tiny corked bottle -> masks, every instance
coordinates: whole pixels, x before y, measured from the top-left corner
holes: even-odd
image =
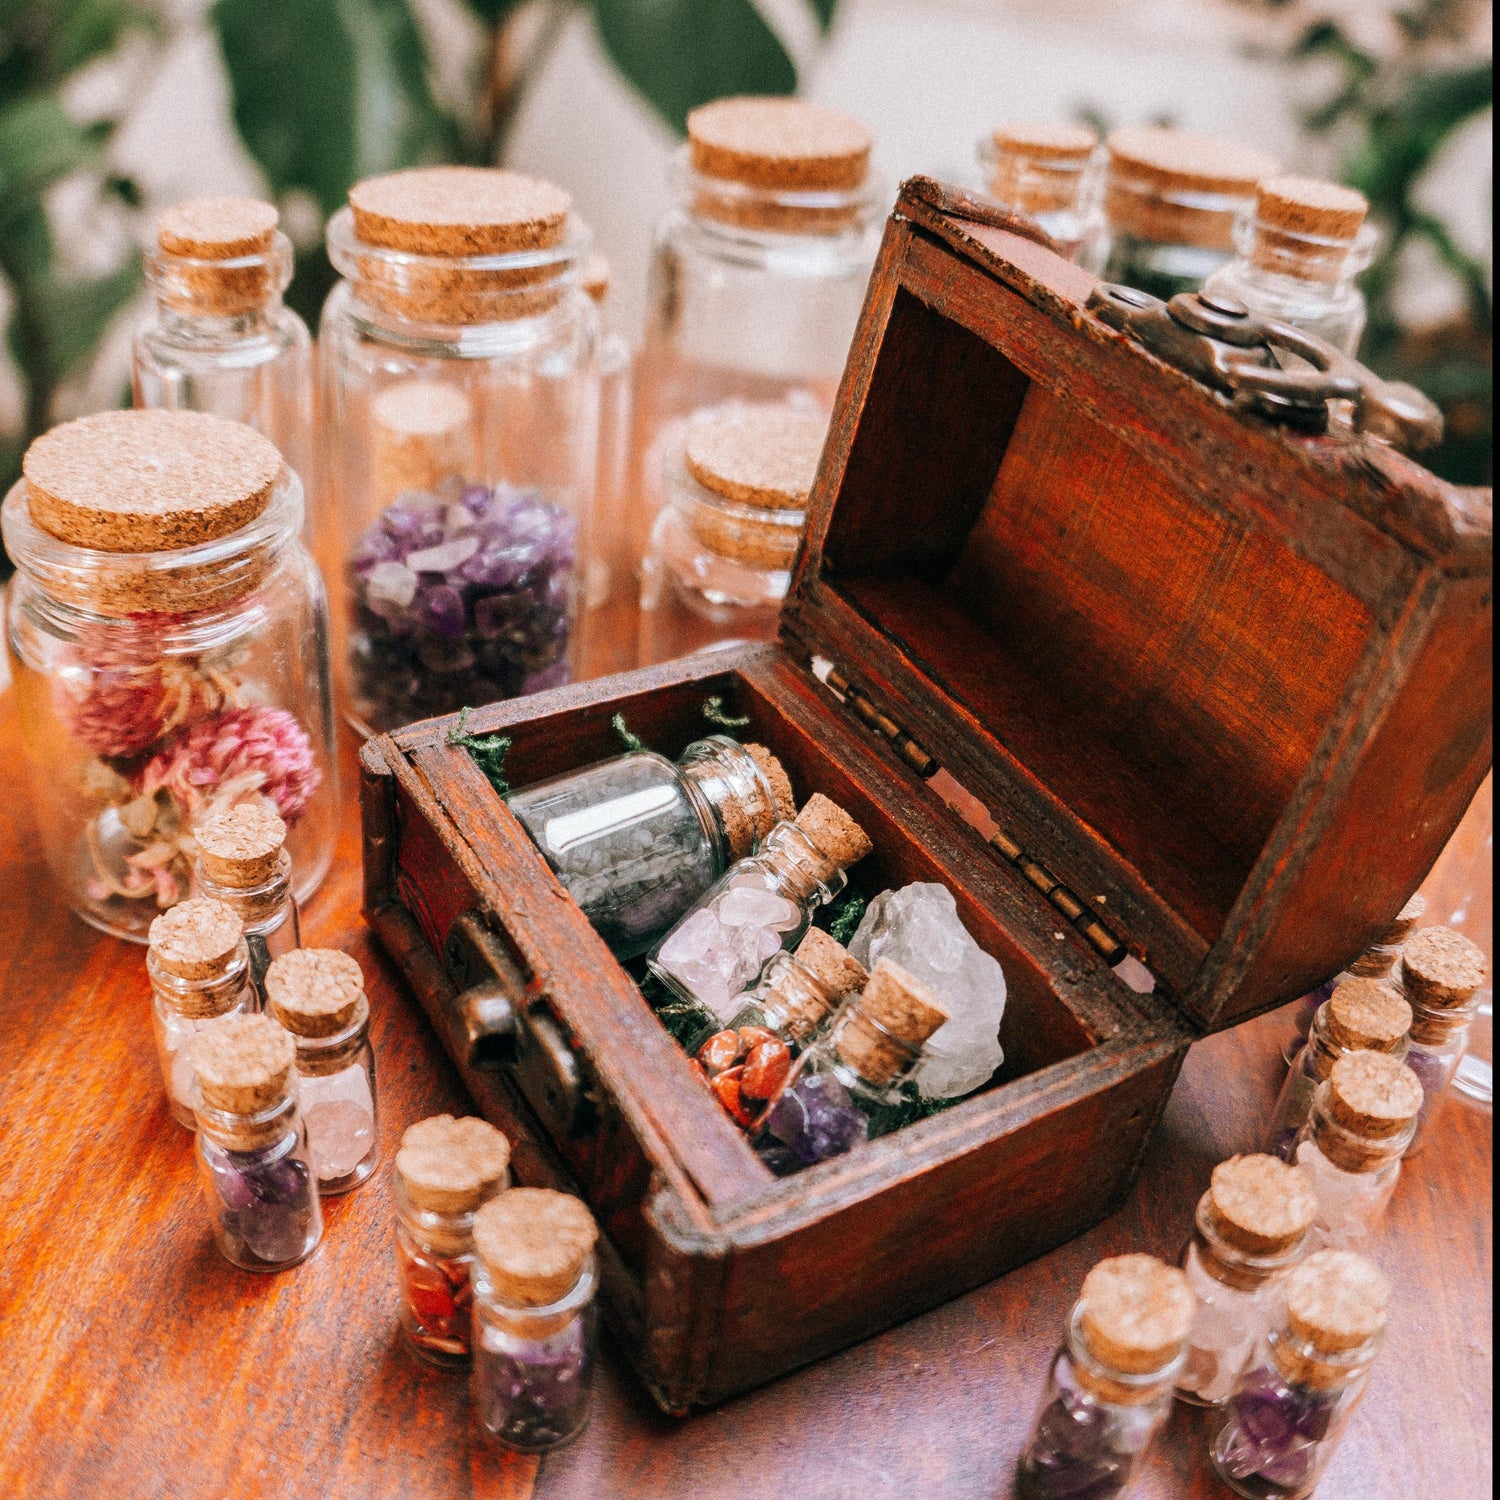
[[[814,794],[793,821],[780,823],[766,836],[758,853],[733,865],[659,943],[647,960],[651,971],[681,998],[698,1002],[718,1012],[757,981],[767,961],[784,948],[794,948],[805,933],[813,910],[832,899],[846,884],[845,870],[869,853],[873,845],[858,824],[841,808],[821,794]]]
[[[1249,1500],[1299,1500],[1311,1494],[1340,1442],[1352,1411],[1362,1395],[1384,1331],[1389,1293],[1387,1281],[1370,1261],[1352,1251],[1324,1250],[1312,1254],[1285,1277],[1284,1308],[1260,1348],[1256,1367],[1243,1378],[1227,1409],[1227,1418],[1210,1451],[1215,1470],[1232,1489]]]
[[[1104,1500],[1123,1493],[1171,1407],[1173,1383],[1181,1367],[1195,1302],[1185,1274],[1146,1254],[1131,1254],[1102,1260],[1089,1272],[1070,1317],[1064,1341],[1053,1360],[1043,1402],[1017,1469],[1017,1491],[1026,1500]]]
[[[200,821],[193,834],[198,852],[193,875],[200,894],[221,901],[235,911],[242,922],[250,957],[251,975],[262,1009],[265,1003],[265,974],[273,959],[300,946],[300,913],[292,886],[291,859],[285,847],[286,825],[269,802],[259,799],[231,806]]]
[[[218,1248],[230,1263],[251,1271],[277,1271],[300,1263],[317,1248],[324,1226],[306,1133],[297,1098],[295,1039],[270,1016],[254,1014],[226,1016],[205,1028],[190,1045],[196,1080],[197,1154]]]
[[[375,1169],[378,1147],[375,1065],[369,1037],[369,1007],[360,966],[352,956],[335,950],[299,949],[273,960],[266,977],[267,1010],[295,1039],[299,1095],[321,1196],[343,1193],[363,1183]]]
[[[531,1453],[545,1452],[573,1440],[586,1425],[595,1359],[594,1299],[598,1281],[593,1251],[598,1232],[588,1209],[575,1197],[544,1189],[516,1188],[490,1199],[475,1213],[473,1231],[475,1245],[472,1404],[479,1430],[508,1448]]]
[[[1310,1115],[1315,1091],[1329,1076],[1337,1059],[1357,1051],[1372,1051],[1405,1060],[1412,1021],[1412,1008],[1388,983],[1368,978],[1352,978],[1342,981],[1316,1013],[1306,1046],[1293,1060],[1273,1111],[1270,1152],[1289,1161],[1300,1130]]]
[[[445,1114],[414,1123],[403,1134],[394,1169],[394,1195],[397,1213],[395,1240],[403,1333],[416,1354],[445,1368],[464,1368],[470,1361],[473,1312],[474,1214],[485,1202],[509,1186],[509,1142],[502,1133],[478,1117],[455,1118]]]
[[[1421,1083],[1424,1097],[1408,1156],[1417,1150],[1434,1107],[1450,1083],[1462,1059],[1488,967],[1483,950],[1451,927],[1435,926],[1420,930],[1407,942],[1400,967],[1400,980],[1413,1012],[1410,1045],[1405,1061]]]
[[[804,1052],[766,1115],[753,1144],[765,1165],[780,1176],[845,1153],[862,1141],[881,1133],[881,1111],[902,1102],[901,1085],[920,1061],[924,1044],[950,1017],[936,992],[890,959],[879,959],[862,993],[842,1009],[827,1035]]]
[[[1088,126],[1058,121],[1012,121],[998,126],[979,143],[979,155],[986,194],[1011,212],[1034,220],[1055,242],[1063,255],[1095,273],[1101,269],[1108,246],[1102,204],[1103,158],[1095,131]]]
[[[742,745],[722,734],[692,742],[676,764],[648,750],[635,751],[550,779],[512,794],[508,803],[558,877],[618,957],[637,957],[703,894],[729,865],[752,854],[774,826],[796,814],[790,782],[776,757],[759,744]]]
[[[1319,1202],[1312,1238],[1316,1248],[1349,1248],[1359,1243],[1376,1227],[1385,1210],[1400,1172],[1401,1158],[1412,1137],[1423,1096],[1418,1077],[1399,1059],[1372,1052],[1354,1052],[1336,1060],[1327,1080],[1318,1086],[1309,1118],[1297,1137],[1293,1153],[1295,1163],[1305,1171]]]
[[[1266,1155],[1236,1156],[1214,1168],[1209,1189],[1197,1203],[1193,1234],[1183,1256],[1183,1268],[1197,1300],[1187,1355],[1175,1387],[1177,1396],[1191,1404],[1212,1406],[1226,1402],[1267,1329],[1275,1290],[1282,1275],[1304,1255],[1317,1204],[1311,1186],[1302,1171]]]
[[[179,903],[154,920],[149,930],[147,966],[153,994],[153,1024],[165,1088],[173,1117],[187,1129],[194,1129],[194,1076],[189,1046],[193,1038],[217,1017],[256,1010],[256,995],[250,980],[249,956],[238,918],[226,905],[207,898],[193,898]]]

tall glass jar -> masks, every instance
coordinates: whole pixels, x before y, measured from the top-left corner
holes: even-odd
[[[348,715],[361,732],[383,731],[426,716],[542,690],[570,680],[576,646],[580,564],[592,516],[598,419],[597,313],[578,281],[590,241],[562,189],[500,169],[437,167],[394,173],[357,184],[327,228],[328,254],[343,277],[324,304],[319,341],[329,488],[338,518],[349,610],[345,621]]]
[[[1055,121],[1013,121],[1000,125],[979,143],[978,152],[985,192],[1005,209],[1035,221],[1054,241],[1067,258],[1095,273],[1101,271],[1108,245],[1102,204],[1103,158],[1095,131],[1087,126]]]
[[[1257,182],[1277,174],[1277,161],[1258,150],[1178,130],[1155,127],[1132,127],[1112,131],[1106,141],[1109,160],[1104,201],[1111,242],[1104,273],[1106,280],[1123,283],[1166,300],[1179,292],[1195,290],[1233,255],[1236,220],[1253,206]]]
[[[105,931],[142,941],[156,912],[191,893],[194,826],[198,819],[245,799],[268,798],[286,824],[300,899],[314,891],[332,859],[336,794],[325,597],[319,573],[301,544],[302,486],[266,439],[238,424],[191,412],[119,411],[82,418],[35,440],[3,508],[4,538],[18,571],[7,592],[8,632],[33,806],[51,869],[79,915]]]
[[[1410,1050],[1405,1061],[1421,1082],[1424,1096],[1413,1140],[1406,1153],[1411,1156],[1420,1146],[1423,1132],[1437,1102],[1453,1078],[1462,1059],[1489,965],[1482,949],[1451,927],[1437,926],[1421,929],[1406,946],[1399,975],[1413,1012]]]

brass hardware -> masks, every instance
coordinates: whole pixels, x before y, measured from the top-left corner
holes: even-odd
[[[939,763],[900,725],[876,707],[870,698],[852,685],[838,667],[832,666],[827,673],[826,683],[836,693],[840,695],[849,711],[865,725],[890,743],[898,755],[925,780],[938,772]]]
[[[497,1067],[514,1063],[516,1054],[517,1021],[515,1008],[510,998],[499,985],[482,983],[461,993],[456,999],[455,1006],[470,1065],[477,1068]]]

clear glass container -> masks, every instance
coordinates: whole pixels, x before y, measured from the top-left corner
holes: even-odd
[[[1426,1126],[1442,1094],[1460,1073],[1476,1022],[1488,1002],[1489,954],[1455,925],[1441,924],[1423,929],[1412,938],[1403,954],[1399,980],[1413,1011],[1411,1055],[1406,1060],[1422,1085],[1423,1099],[1415,1134],[1408,1156],[1420,1149]],[[1460,907],[1459,917],[1468,916]]]
[[[358,1187],[372,1175],[378,1160],[378,1115],[374,1056],[369,1037],[369,1009],[364,1003],[348,1026],[327,1037],[296,1036],[299,1096],[321,1197],[340,1194]]]
[[[195,862],[194,875],[199,894],[221,901],[235,911],[243,924],[250,957],[250,977],[261,1007],[265,1004],[265,973],[274,959],[301,946],[300,910],[292,886],[291,857],[283,848],[274,872],[266,879],[248,887],[216,881],[205,871],[201,857]]]
[[[981,171],[980,189],[1010,212],[1032,219],[1053,239],[1062,254],[1091,272],[1101,272],[1109,244],[1103,210],[1103,178],[1106,159],[1091,128],[1059,122],[1008,123],[981,139],[976,150]]]
[[[1413,1137],[1406,1154],[1412,1156],[1421,1148],[1424,1129],[1438,1101],[1453,1079],[1466,1049],[1471,1025],[1480,1002],[1477,996],[1467,1005],[1455,1010],[1437,1010],[1418,1005],[1414,1007],[1413,1037],[1405,1061],[1421,1082],[1424,1096]]]

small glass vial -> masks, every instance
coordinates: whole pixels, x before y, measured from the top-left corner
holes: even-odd
[[[153,921],[149,933],[147,964],[153,995],[153,1026],[170,1110],[179,1124],[194,1130],[194,1079],[189,1044],[215,1017],[256,1010],[256,993],[250,981],[249,955],[238,917],[229,907],[211,899],[195,898],[179,903]]]
[[[262,1014],[225,1016],[206,1027],[190,1044],[196,1082],[197,1155],[218,1248],[229,1262],[248,1271],[278,1271],[300,1263],[313,1253],[322,1237],[323,1218],[297,1093],[295,1039],[272,1018]]]
[[[985,193],[1010,212],[1032,219],[1049,235],[1067,258],[1095,273],[1102,269],[1107,243],[1102,201],[1104,156],[1099,149],[1097,133],[1088,126],[1057,121],[1014,121],[999,125],[978,147]]]
[[[790,402],[752,404],[735,402],[699,410],[678,427],[662,458],[665,502],[656,517],[642,569],[640,665],[651,665],[706,647],[737,640],[774,640],[805,525],[805,508],[827,431],[827,413],[813,405]]]
[[[1285,323],[1323,339],[1352,356],[1356,354],[1366,318],[1365,300],[1354,278],[1371,263],[1378,235],[1365,221],[1369,202],[1356,190],[1316,179],[1282,176],[1260,182],[1253,210],[1243,217],[1235,232],[1240,255],[1210,275],[1203,290],[1229,296],[1243,304],[1253,316]]]
[[[1422,1085],[1424,1097],[1408,1157],[1420,1148],[1423,1132],[1437,1102],[1453,1078],[1463,1056],[1488,966],[1483,950],[1451,927],[1435,926],[1419,930],[1405,946],[1399,977],[1413,1012],[1410,1048],[1405,1060]]]
[[[902,1085],[922,1058],[924,1044],[950,1017],[940,998],[926,985],[891,960],[879,959],[862,993],[843,1007],[828,1034],[801,1054],[785,1086],[767,1111],[755,1144],[762,1161],[777,1175],[786,1175],[845,1153],[862,1141],[882,1133],[878,1120],[881,1110],[902,1101]]]
[[[1370,1261],[1352,1251],[1323,1250],[1310,1255],[1284,1278],[1284,1308],[1260,1348],[1256,1367],[1242,1379],[1210,1454],[1216,1472],[1235,1492],[1249,1500],[1301,1500],[1312,1493],[1341,1439],[1349,1418],[1363,1392],[1382,1339],[1389,1296],[1388,1282]]]
[[[1406,1060],[1413,1010],[1388,982],[1365,978],[1344,979],[1316,1014],[1307,1044],[1292,1062],[1273,1111],[1270,1152],[1283,1160],[1290,1160],[1299,1133],[1310,1115],[1316,1088],[1328,1078],[1337,1059],[1356,1051],[1371,1051]]]
[[[336,950],[299,949],[273,960],[266,974],[267,1011],[295,1038],[299,1096],[321,1197],[339,1194],[361,1185],[374,1171],[378,1154],[378,1122],[374,1057],[369,1038],[369,1011],[360,964],[350,955]]]
[[[1268,1155],[1237,1156],[1214,1167],[1210,1187],[1197,1204],[1193,1235],[1183,1255],[1183,1268],[1197,1300],[1186,1360],[1176,1380],[1176,1396],[1192,1405],[1217,1406],[1228,1400],[1269,1324],[1274,1292],[1282,1275],[1304,1255],[1318,1201],[1303,1172]]]
[[[594,1299],[598,1280],[593,1250],[598,1235],[592,1215],[578,1198],[545,1189],[515,1188],[490,1199],[475,1213],[473,1231],[475,1246],[472,1405],[480,1431],[511,1450],[534,1453],[550,1451],[576,1438],[586,1425],[595,1359]]]
[[[1318,1086],[1309,1118],[1297,1137],[1292,1156],[1306,1174],[1319,1201],[1312,1239],[1317,1248],[1350,1248],[1364,1239],[1379,1223],[1399,1177],[1401,1159],[1413,1135],[1423,1096],[1419,1078],[1398,1059],[1367,1051],[1351,1053],[1336,1060],[1326,1081]]]
[[[778,823],[765,838],[758,853],[733,865],[674,926],[647,958],[649,969],[680,998],[701,1003],[719,1014],[758,979],[767,962],[779,951],[794,948],[807,930],[813,910],[834,898],[846,883],[845,870],[871,851],[872,845],[862,829],[846,812],[821,794],[814,794],[793,821]]]
[[[300,913],[292,887],[290,854],[285,849],[286,825],[270,803],[257,798],[228,807],[198,822],[194,836],[198,854],[194,872],[198,892],[228,905],[241,919],[250,956],[251,976],[260,1008],[265,1008],[265,974],[272,960],[300,946]]]
[[[484,1203],[509,1186],[509,1143],[502,1133],[482,1119],[443,1114],[415,1123],[404,1132],[394,1165],[394,1195],[397,1213],[395,1244],[401,1302],[400,1321],[406,1340],[420,1357],[447,1369],[469,1366],[473,1315],[474,1214]]]
[[[1181,1367],[1194,1310],[1194,1297],[1184,1273],[1146,1254],[1131,1254],[1102,1260],[1088,1273],[1071,1315],[1064,1341],[1053,1360],[1040,1409],[1017,1468],[1017,1493],[1026,1500],[1104,1500],[1123,1493],[1170,1409],[1174,1381]]]
[[[729,865],[752,854],[775,825],[795,815],[791,785],[777,758],[763,747],[715,735],[691,743],[676,764],[650,751],[635,751],[542,782],[512,794],[507,803],[566,888],[618,957],[637,957],[711,886]]]
[[[310,335],[301,318],[281,301],[294,269],[292,250],[273,205],[245,197],[190,200],[166,210],[158,221],[157,245],[145,257],[146,276],[156,296],[156,316],[136,334],[132,349],[134,404],[139,407],[202,410],[252,426],[270,439],[313,496],[319,491],[313,467],[313,356]],[[317,536],[317,517],[308,516],[307,535]]]
[[[1126,284],[1164,300],[1197,288],[1232,256],[1237,218],[1252,207],[1257,183],[1279,171],[1275,160],[1260,151],[1179,130],[1155,127],[1115,129],[1107,138],[1108,166],[1104,201],[1112,244],[1103,275],[1107,280]]]

